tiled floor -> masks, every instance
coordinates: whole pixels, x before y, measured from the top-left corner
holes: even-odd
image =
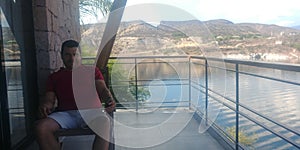
[[[208,132],[200,133],[198,131],[199,123],[192,117],[192,113],[188,111],[173,112],[171,111],[157,111],[145,113],[138,113],[127,111],[117,111],[115,114],[114,128],[115,144],[115,150],[129,150],[133,149],[164,150],[168,149],[177,150],[196,150],[200,149],[213,150],[220,150],[224,149]],[[91,149],[91,145],[93,140],[93,136],[79,136],[77,137],[70,137],[65,140],[63,150]]]

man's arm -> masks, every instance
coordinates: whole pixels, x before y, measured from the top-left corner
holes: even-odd
[[[38,112],[38,116],[41,118],[46,118],[52,111],[53,110],[56,98],[56,96],[54,92],[48,91],[47,93],[46,91],[45,97],[39,105]]]
[[[106,106],[106,111],[109,112],[110,112],[114,111],[115,107],[115,105],[116,105],[112,95],[110,92],[111,91],[107,88],[105,83],[104,80],[97,80],[95,81],[96,87],[96,89],[102,103],[106,103],[108,106],[107,108]]]

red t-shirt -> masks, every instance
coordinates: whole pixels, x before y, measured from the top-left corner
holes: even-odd
[[[47,91],[55,92],[58,102],[58,106],[57,110],[61,111],[70,110],[82,109],[97,108],[101,108],[101,102],[97,93],[95,86],[95,80],[104,80],[103,76],[100,71],[97,67],[87,66],[81,66],[73,70],[69,70],[62,68],[58,71],[50,75],[47,81]]]

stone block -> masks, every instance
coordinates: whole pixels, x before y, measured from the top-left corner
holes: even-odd
[[[49,68],[50,66],[50,62],[49,51],[48,51],[44,49],[39,49],[37,53],[37,64],[38,68]]]
[[[51,0],[49,1],[48,2],[48,9],[51,13],[57,17],[57,16],[62,15],[64,14],[59,14],[59,9],[62,5],[62,1],[60,0]]]
[[[46,8],[47,7],[36,7],[33,9],[34,19],[34,26],[35,30],[49,31],[48,30],[49,15]]]
[[[49,56],[50,60],[49,64],[50,62],[49,66],[50,66],[49,68],[53,70],[55,70],[59,69],[62,65],[62,60],[61,60],[59,52],[55,51],[51,50],[53,51],[49,51]]]
[[[46,7],[47,3],[48,0],[33,0],[32,3],[34,7],[39,6],[41,6]]]
[[[58,30],[58,25],[59,27],[58,21],[58,17],[54,15],[52,15],[51,18],[51,31],[55,32],[56,31]]]
[[[36,48],[37,50],[42,49],[47,50],[49,47],[49,32],[35,31],[35,38],[37,42],[36,43]]]

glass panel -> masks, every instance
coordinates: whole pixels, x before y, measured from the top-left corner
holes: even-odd
[[[24,102],[22,85],[21,66],[20,53],[20,48],[12,32],[11,28],[8,23],[0,7],[1,22],[2,30],[2,34],[4,53],[4,66],[6,74],[7,89],[9,117],[11,140],[12,145],[14,145],[21,141],[26,135],[25,118],[24,110],[24,106],[23,102]]]

